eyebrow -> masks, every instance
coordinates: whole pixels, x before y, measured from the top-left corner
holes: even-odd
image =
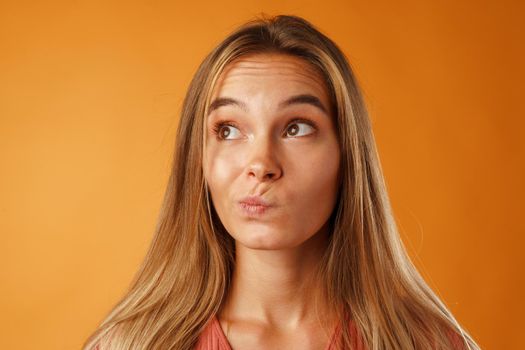
[[[295,95],[283,101],[279,104],[279,108],[282,108],[297,104],[308,104],[313,106],[319,109],[326,114],[329,114],[326,108],[323,104],[318,97],[310,94],[301,94],[299,95]],[[243,102],[232,98],[226,97],[220,97],[213,100],[208,109],[208,114],[221,107],[231,105],[236,106],[242,109],[243,111],[248,112],[248,106]]]

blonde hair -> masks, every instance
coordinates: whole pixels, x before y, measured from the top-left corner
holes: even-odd
[[[153,241],[141,266],[128,291],[84,345],[84,349],[142,349],[192,349],[209,320],[219,311],[228,292],[235,261],[235,247],[233,239],[224,228],[209,200],[207,184],[203,175],[204,122],[213,89],[219,76],[226,66],[235,59],[251,53],[279,53],[302,58],[322,73],[330,93],[341,151],[341,177],[339,196],[330,221],[330,243],[320,264],[319,276],[326,289],[325,298],[334,308],[341,321],[351,317],[366,349],[480,349],[474,341],[457,322],[449,310],[425,282],[411,262],[402,244],[393,217],[369,119],[361,92],[346,57],[336,44],[304,19],[296,16],[267,17],[263,15],[238,28],[216,47],[199,66],[184,100],[177,134],[173,165]],[[343,328],[340,346],[348,350],[356,346],[347,326]]]

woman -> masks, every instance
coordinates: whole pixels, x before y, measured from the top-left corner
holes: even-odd
[[[480,349],[417,272],[404,250],[393,219],[368,116],[357,82],[345,57],[336,44],[303,19],[295,16],[278,16],[250,21],[230,35],[208,55],[197,71],[184,101],[178,132],[173,167],[155,235],[148,253],[130,289],[86,343],[85,349],[468,349]]]

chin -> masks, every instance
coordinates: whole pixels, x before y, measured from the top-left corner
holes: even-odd
[[[241,245],[247,248],[257,250],[279,250],[292,248],[300,244],[302,242],[291,241],[289,235],[287,236],[286,232],[272,230],[272,232],[268,232],[264,230],[257,232],[253,229],[249,230],[242,234],[233,236],[237,245]]]
[[[238,248],[239,244],[240,246],[254,250],[280,250],[290,248],[292,248],[284,244],[276,242],[270,242],[272,243],[264,242],[256,242],[248,241],[250,242],[236,240],[236,244]]]

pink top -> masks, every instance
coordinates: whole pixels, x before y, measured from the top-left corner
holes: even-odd
[[[216,316],[214,316],[206,326],[200,335],[198,341],[194,350],[232,350],[232,349],[224,333]],[[367,348],[363,345],[361,337],[358,334],[354,323],[351,319],[349,322],[350,335],[352,340],[352,345],[355,350],[364,350]],[[341,333],[340,324],[338,324],[331,336],[325,350],[337,350],[336,346],[337,340]],[[452,340],[454,346],[453,349],[462,350],[466,350],[466,348],[461,337],[450,329],[449,336]],[[99,343],[93,348],[96,350],[101,350]]]
[[[195,350],[233,350],[226,337],[216,316],[214,316],[205,328],[199,337]],[[326,347],[325,350],[336,350],[336,345],[337,339],[341,333],[340,324],[334,330]],[[352,321],[350,324],[350,331],[353,339],[356,339],[353,347],[357,350],[363,350],[361,343],[357,341],[356,334],[357,334],[355,326]]]

